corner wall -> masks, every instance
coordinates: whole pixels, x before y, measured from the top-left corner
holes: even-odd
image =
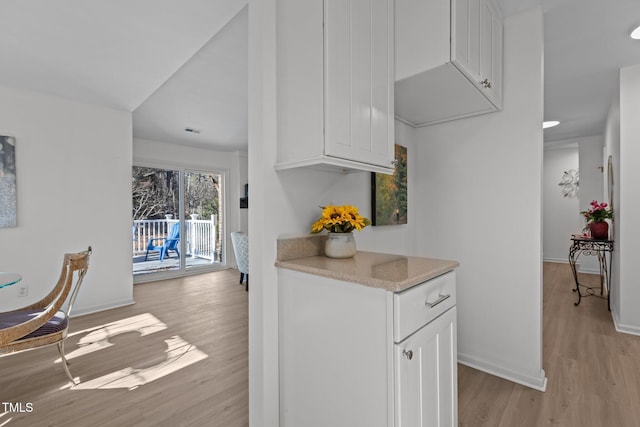
[[[543,118],[543,17],[541,9],[537,8],[504,19],[504,111],[416,129],[416,157],[420,166],[415,186],[420,189],[416,210],[424,214],[418,223],[414,222],[418,254],[458,260],[461,264],[457,271],[458,299],[458,349],[460,362],[528,386],[543,390],[547,385],[542,363],[542,216]]]
[[[637,220],[640,216],[640,170],[637,165],[640,160],[640,145],[637,140],[640,135],[640,122],[638,118],[640,111],[637,100],[640,99],[640,65],[620,69],[619,122],[619,153],[617,157],[617,168],[619,172],[619,179],[616,183],[616,188],[619,192],[619,200],[615,201],[614,207],[617,211],[616,222],[616,248],[615,257],[619,259],[619,276],[618,289],[613,288],[612,293],[615,297],[614,319],[619,330],[633,334],[640,335],[640,311],[637,306],[640,296],[636,267],[638,250],[636,243],[640,238],[640,230],[637,225]],[[615,156],[615,140],[609,147]]]
[[[76,315],[133,303],[131,237],[131,186],[132,122],[131,113],[72,101],[57,97],[0,86],[0,134],[14,136],[16,140],[17,194],[17,227],[0,229],[0,270],[17,272],[23,275],[23,284],[28,285],[28,298],[17,298],[17,286],[0,289],[0,312],[36,301],[53,287],[59,275],[64,253],[85,250],[90,244],[93,249],[89,270],[73,311]]]

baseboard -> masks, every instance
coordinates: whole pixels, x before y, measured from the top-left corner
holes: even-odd
[[[531,388],[542,392],[546,391],[547,381],[545,372],[542,368],[538,376],[530,376],[497,366],[491,363],[466,355],[458,353],[458,362],[464,365],[490,374]]]
[[[76,317],[103,311],[135,304],[135,301],[132,299],[127,299],[114,302],[109,304],[92,306],[79,309],[73,309],[71,317]]]
[[[578,267],[578,271],[579,273],[588,274],[600,275],[600,270],[598,269],[592,269],[582,268]]]
[[[568,264],[568,259],[566,258],[560,258],[562,259],[554,258],[543,258],[543,262],[547,262],[560,263]]]
[[[626,325],[620,323],[619,315],[613,306],[611,312],[614,324],[616,331],[623,333],[640,336],[640,327],[636,326]]]
[[[579,263],[581,262],[577,262],[576,264],[576,268],[579,273],[590,274],[594,274],[599,275],[600,273],[599,269],[595,268],[583,268],[585,267]],[[548,262],[568,264],[568,259],[548,258],[543,258],[543,262]]]

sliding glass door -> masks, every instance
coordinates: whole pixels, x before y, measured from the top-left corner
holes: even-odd
[[[190,268],[195,266],[211,264],[222,261],[222,254],[220,226],[223,210],[221,193],[222,175],[215,173],[206,172],[184,171],[184,209],[189,219],[185,220],[185,232],[187,247],[186,267]]]
[[[154,280],[158,275],[175,276],[188,269],[193,270],[201,269],[206,270],[218,268],[224,261],[224,243],[222,239],[224,204],[223,190],[224,178],[223,174],[211,171],[196,171],[134,166],[132,173],[132,212],[133,270],[134,278],[139,278],[143,275],[154,274]]]

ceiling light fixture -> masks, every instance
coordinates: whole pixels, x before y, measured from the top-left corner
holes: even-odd
[[[630,35],[630,37],[637,40],[640,39],[640,26],[639,26],[633,30]]]
[[[557,121],[546,121],[544,122],[543,123],[543,129],[545,129],[557,126],[561,122]]]

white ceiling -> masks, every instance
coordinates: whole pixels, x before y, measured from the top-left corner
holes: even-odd
[[[640,63],[640,40],[634,40],[629,37],[632,30],[640,24],[640,0],[543,0],[545,15],[544,31],[545,35],[545,89],[544,94],[545,120],[560,120],[561,125],[545,130],[545,142],[603,134],[606,115],[615,92],[619,86],[618,69]]]
[[[247,150],[248,134],[248,7],[244,7],[235,17],[163,85],[133,112],[134,137],[156,141],[164,141],[221,150]],[[202,132],[196,133],[186,132],[185,127]]]
[[[0,85],[48,93],[87,103],[102,105],[133,112],[135,137],[233,150],[247,148],[247,120],[248,32],[246,10],[247,0],[30,0],[26,1],[0,0],[0,12],[3,24],[0,39]],[[184,133],[186,126],[203,130],[199,135]]]
[[[134,137],[225,150],[247,149],[247,103],[248,45],[247,0],[32,0],[26,1],[0,0],[3,25],[0,41],[0,85],[49,93],[84,102],[133,111]],[[498,0],[505,17],[541,4],[545,14],[545,120],[561,120],[561,126],[545,130],[545,142],[602,134],[607,110],[617,86],[619,68],[640,63],[640,41],[633,41],[628,36],[632,28],[640,24],[640,0]],[[187,127],[201,130],[200,134],[184,132]]]

